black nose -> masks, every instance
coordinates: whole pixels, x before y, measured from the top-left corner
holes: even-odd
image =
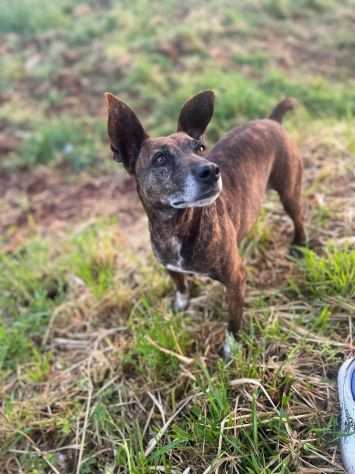
[[[216,164],[212,163],[207,163],[209,164],[198,165],[193,168],[192,171],[194,175],[199,182],[208,184],[217,181],[220,175],[220,170],[218,166]]]

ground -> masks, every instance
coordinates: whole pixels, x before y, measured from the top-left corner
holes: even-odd
[[[226,0],[117,1],[27,0],[10,3],[0,0],[0,337],[0,457],[3,473],[224,473],[342,473],[338,447],[336,375],[342,361],[353,354],[353,319],[355,312],[355,86],[354,1],[316,0],[253,0],[239,3]],[[216,90],[216,111],[207,135],[210,145],[235,124],[269,114],[273,106],[285,96],[295,96],[301,105],[285,120],[285,128],[300,147],[305,166],[304,191],[309,248],[300,259],[289,256],[292,228],[275,195],[269,194],[258,222],[242,246],[248,274],[245,326],[229,363],[218,357],[224,338],[226,310],[221,285],[200,279],[192,281],[193,301],[186,313],[171,313],[173,286],[151,253],[145,217],[135,192],[135,182],[111,159],[106,136],[105,90],[115,93],[134,106],[150,134],[156,136],[174,131],[179,109],[186,98],[207,87]]]

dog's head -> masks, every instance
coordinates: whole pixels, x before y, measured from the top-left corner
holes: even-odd
[[[108,132],[114,159],[122,163],[130,174],[134,175],[137,181],[139,193],[144,203],[152,207],[166,208],[165,207],[181,208],[206,206],[215,201],[222,189],[222,182],[218,166],[204,158],[205,147],[203,136],[213,113],[214,95],[212,91],[204,91],[191,98],[183,105],[178,121],[177,132],[166,137],[154,138],[149,137],[134,112],[123,102],[111,94],[105,93],[108,105]]]

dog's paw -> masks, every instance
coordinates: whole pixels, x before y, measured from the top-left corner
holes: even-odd
[[[298,246],[294,245],[292,245],[289,250],[289,256],[293,258],[302,258],[303,255],[302,248]]]
[[[226,331],[225,336],[225,340],[224,342],[222,354],[223,358],[226,362],[230,361],[232,359],[233,355],[237,350],[239,345],[235,337],[230,331]]]
[[[293,258],[303,258],[304,256],[304,249],[309,247],[309,243],[307,237],[307,235],[303,231],[301,235],[295,236],[292,243],[289,251],[289,255]]]
[[[177,291],[175,295],[175,298],[173,306],[175,312],[183,311],[186,310],[189,305],[190,300],[188,292],[184,293]]]
[[[304,252],[303,250],[305,246],[296,245],[292,245],[290,248],[289,253],[290,257],[297,259],[300,259],[304,257]]]

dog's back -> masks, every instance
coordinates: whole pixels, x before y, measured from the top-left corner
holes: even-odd
[[[277,190],[285,207],[284,200],[288,199],[287,194],[300,194],[300,184],[302,169],[302,163],[297,148],[290,139],[281,125],[284,114],[296,106],[296,101],[292,99],[285,99],[278,104],[267,119],[261,119],[250,122],[244,126],[234,128],[221,139],[211,150],[208,158],[217,163],[221,170],[223,177],[223,190],[221,198],[229,202],[237,202],[239,206],[229,206],[229,212],[233,221],[237,227],[238,242],[242,239],[256,220],[267,188],[270,187]]]

